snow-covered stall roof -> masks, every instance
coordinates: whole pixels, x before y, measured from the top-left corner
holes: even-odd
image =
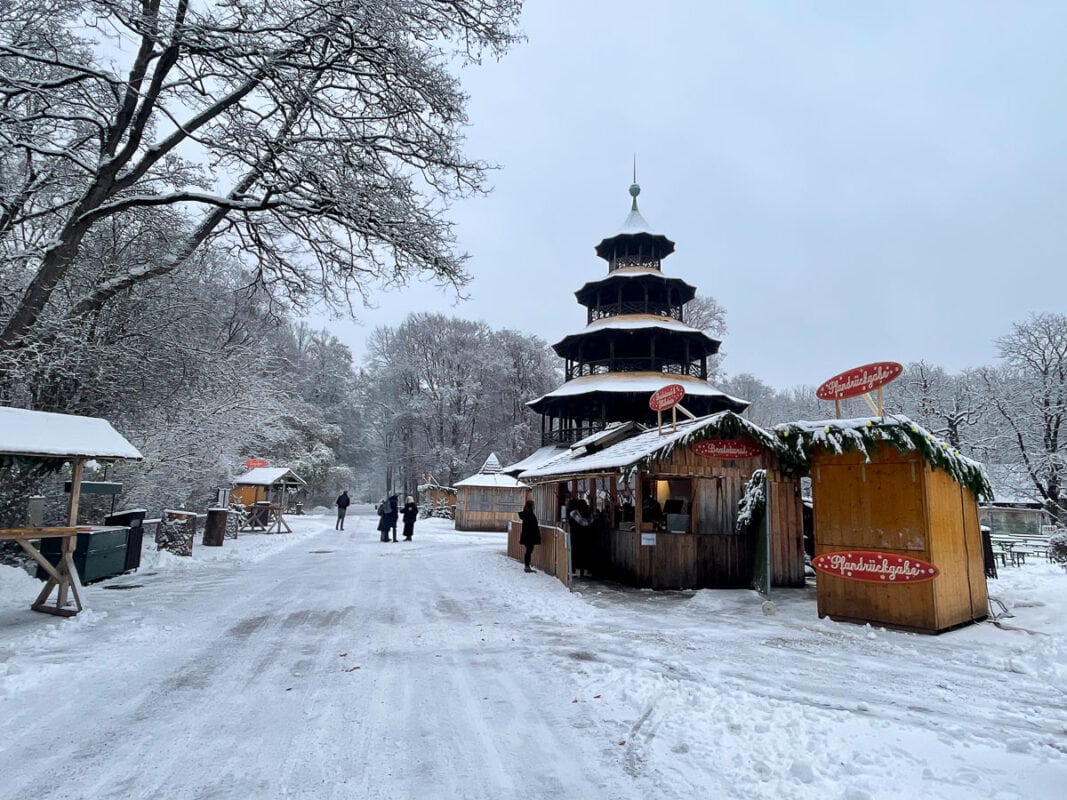
[[[993,498],[994,493],[982,464],[966,457],[950,445],[903,415],[887,415],[883,417],[870,417],[786,423],[774,427],[774,431],[788,448],[790,459],[805,465],[809,463],[812,448],[820,448],[837,453],[859,451],[870,461],[869,449],[885,443],[891,445],[901,452],[918,451],[932,466],[946,471],[958,483],[970,489],[979,500]]]
[[[517,475],[525,470],[532,469],[550,460],[568,449],[566,445],[547,445],[541,447],[528,456],[519,461],[502,468],[503,472],[513,476]]]
[[[455,482],[454,487],[482,487],[505,488],[526,488],[526,484],[519,481],[510,475],[504,473],[498,458],[495,453],[490,453],[479,473],[461,481]]]
[[[627,473],[646,468],[656,461],[668,458],[674,450],[705,439],[722,437],[747,439],[780,455],[783,451],[782,446],[772,434],[728,410],[677,424],[677,430],[662,434],[655,428],[639,433],[625,440],[595,451],[580,447],[566,451],[554,459],[520,474],[520,479],[537,482],[572,475],[592,473]]]
[[[103,418],[34,411],[0,406],[0,454],[35,458],[85,458],[139,460],[143,455]]]
[[[531,406],[546,398],[573,396],[594,392],[625,393],[646,393],[650,395],[664,386],[674,383],[682,384],[687,394],[709,397],[722,397],[734,402],[742,409],[748,405],[747,401],[726,394],[706,381],[690,376],[669,374],[660,372],[647,372],[645,373],[612,373],[597,375],[581,376],[566,382],[551,392],[526,404]]]
[[[234,479],[235,485],[264,486],[272,486],[278,484],[295,484],[306,485],[305,481],[300,478],[288,468],[276,467],[261,467],[253,469]]]

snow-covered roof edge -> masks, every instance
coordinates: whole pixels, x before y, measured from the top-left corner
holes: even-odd
[[[55,413],[0,406],[0,454],[33,459],[57,459],[84,458],[141,460],[143,455],[104,418]]]
[[[787,446],[790,459],[808,465],[812,448],[822,448],[837,453],[856,451],[863,453],[866,460],[870,461],[869,448],[888,443],[901,452],[917,451],[933,466],[947,472],[958,483],[970,489],[978,499],[993,500],[994,493],[983,465],[962,455],[953,447],[903,415],[888,415],[881,417],[792,422],[778,425],[772,429]]]

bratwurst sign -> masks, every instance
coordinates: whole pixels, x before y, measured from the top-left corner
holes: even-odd
[[[903,366],[895,362],[875,362],[840,373],[823,383],[816,391],[816,397],[825,400],[840,400],[860,396],[882,387],[899,377],[903,370]]]
[[[845,579],[878,583],[905,583],[931,580],[939,575],[939,569],[931,563],[916,558],[871,551],[840,551],[822,554],[812,559],[812,565],[816,570]]]

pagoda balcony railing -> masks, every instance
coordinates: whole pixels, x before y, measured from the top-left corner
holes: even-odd
[[[614,303],[588,309],[587,319],[589,323],[600,319],[622,315],[637,314],[648,314],[657,315],[683,322],[683,312],[681,306],[665,306],[661,304],[647,303],[643,301],[627,301],[620,303]]]
[[[562,428],[542,432],[541,442],[542,446],[554,444],[572,444],[600,431],[604,430],[605,424],[599,424],[587,426]]]
[[[609,261],[609,272],[622,268],[633,267],[637,267],[661,270],[661,260],[657,259],[648,259],[644,257],[632,255],[622,255],[614,258]]]
[[[689,376],[707,380],[706,370],[699,362],[686,364],[657,357],[655,358],[619,358],[588,361],[568,364],[565,372],[566,380],[585,376],[632,372],[660,372],[665,374]]]

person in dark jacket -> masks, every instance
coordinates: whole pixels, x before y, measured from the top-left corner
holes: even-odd
[[[407,496],[405,504],[402,509],[403,529],[403,536],[405,541],[412,541],[414,525],[418,515],[418,507],[412,496]]]
[[[389,541],[389,533],[391,532],[393,542],[397,542],[397,527],[399,516],[399,499],[397,495],[393,495],[388,498],[383,518],[385,525],[382,533],[383,537],[382,541]]]
[[[542,542],[538,521],[534,511],[534,504],[533,500],[528,500],[519,515],[522,523],[519,542],[524,548],[524,572],[534,572],[531,566],[532,555],[534,547]]]
[[[337,521],[335,526],[335,530],[344,530],[344,521],[347,509],[350,504],[350,499],[346,489],[337,499],[335,503],[338,512]]]
[[[377,511],[379,518],[377,529],[380,533],[380,540],[384,542],[389,541],[388,534],[389,528],[388,503],[388,499],[384,499],[378,504]]]

